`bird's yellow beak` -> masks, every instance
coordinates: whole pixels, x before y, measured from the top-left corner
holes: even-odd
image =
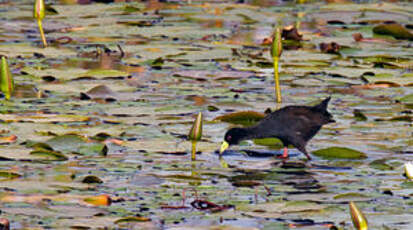
[[[229,143],[225,141],[223,141],[222,145],[221,145],[219,154],[222,155],[223,152],[229,147]]]

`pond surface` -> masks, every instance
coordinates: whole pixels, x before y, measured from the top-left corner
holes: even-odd
[[[413,50],[411,41],[373,33],[376,26],[393,21],[412,33],[413,5],[407,1],[348,3],[330,3],[315,1],[303,4],[275,1],[248,1],[244,4],[227,1],[160,3],[156,1],[78,4],[61,0],[51,6],[57,13],[48,12],[43,22],[49,47],[43,49],[36,22],[32,18],[32,1],[4,1],[0,3],[0,54],[7,56],[16,86],[15,92],[10,101],[1,100],[0,191],[1,217],[10,219],[12,229],[166,229],[328,229],[334,225],[342,229],[353,229],[348,206],[348,201],[355,201],[368,220],[371,229],[413,229],[413,183],[403,176],[403,163],[413,160],[412,116],[413,100]],[[314,155],[310,165],[298,150],[292,148],[290,158],[285,164],[270,155],[280,152],[279,146],[257,141],[248,141],[234,147],[220,160],[216,154],[226,130],[234,125],[216,120],[217,116],[240,111],[254,111],[262,113],[267,109],[278,108],[275,102],[272,58],[263,40],[270,37],[276,25],[297,27],[304,40],[285,47],[280,60],[280,72],[283,106],[296,104],[311,105],[331,95],[329,110],[337,122],[326,125],[306,146],[309,152],[332,147],[346,147],[366,154],[368,158],[354,159],[323,158]],[[197,160],[191,162],[191,143],[185,138],[199,111],[204,117],[202,140],[197,143]],[[338,43],[340,49],[326,53],[319,49],[320,43]],[[361,33],[364,38],[356,43],[353,33]],[[257,157],[255,152],[270,153],[267,157]]]

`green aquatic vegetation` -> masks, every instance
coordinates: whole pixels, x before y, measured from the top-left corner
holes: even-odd
[[[9,68],[9,66],[7,60],[5,56],[1,56],[0,71],[0,87],[1,91],[5,94],[6,99],[9,100],[14,90],[14,80]]]
[[[219,116],[214,119],[215,120],[226,122],[234,124],[239,124],[247,126],[252,125],[256,123],[266,116],[265,115],[265,114],[257,112],[251,111],[240,111],[242,112],[237,112],[223,115]]]
[[[39,30],[43,44],[44,48],[48,47],[47,46],[47,42],[44,33],[42,23],[43,18],[44,20],[45,14],[45,5],[44,0],[35,0],[33,11],[33,18],[35,18],[36,19],[38,24]]]
[[[314,155],[325,158],[332,159],[363,159],[368,157],[365,153],[352,149],[344,147],[328,147],[330,148],[320,149],[312,152]]]
[[[190,130],[188,135],[188,139],[191,140],[192,144],[191,159],[194,160],[196,159],[196,145],[197,141],[201,140],[202,136],[203,122],[203,117],[201,112],[199,112]]]

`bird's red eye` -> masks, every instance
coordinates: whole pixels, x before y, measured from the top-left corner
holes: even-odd
[[[231,136],[227,136],[227,140],[230,141],[232,137]]]

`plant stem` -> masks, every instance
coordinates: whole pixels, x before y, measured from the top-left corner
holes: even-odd
[[[44,33],[42,25],[42,21],[40,19],[36,20],[38,21],[38,25],[40,33],[44,47],[45,48],[47,47],[47,43]]]
[[[192,160],[196,160],[196,141],[192,141]]]
[[[279,79],[279,73],[278,69],[279,63],[279,57],[275,56],[273,57],[274,67],[274,75],[275,87],[276,99],[277,103],[281,103],[281,93]]]

